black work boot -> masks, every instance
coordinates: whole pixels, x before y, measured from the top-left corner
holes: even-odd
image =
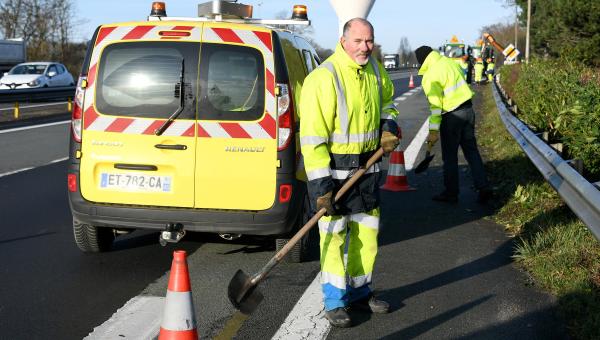
[[[351,319],[345,308],[341,307],[325,312],[325,316],[332,326],[346,328],[351,326]]]
[[[440,202],[452,203],[456,203],[458,200],[458,199],[457,195],[453,195],[448,193],[445,191],[432,197],[432,200]]]
[[[389,312],[390,307],[388,303],[382,300],[378,300],[373,294],[371,294],[364,298],[351,303],[351,307],[366,311],[371,311],[369,312],[380,314],[384,314]]]

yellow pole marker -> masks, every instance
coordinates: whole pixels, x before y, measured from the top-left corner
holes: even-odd
[[[15,102],[14,113],[14,118],[17,119],[19,118],[19,114],[20,112],[19,107],[19,103],[17,102]]]

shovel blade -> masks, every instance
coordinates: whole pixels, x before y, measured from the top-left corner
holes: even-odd
[[[256,284],[253,284],[251,278],[241,270],[238,270],[231,280],[228,286],[228,297],[233,306],[245,314],[250,314],[255,310],[263,299],[263,295],[257,289]]]
[[[427,154],[425,158],[417,165],[414,171],[416,175],[417,174],[420,173],[426,170],[434,157],[434,155]]]

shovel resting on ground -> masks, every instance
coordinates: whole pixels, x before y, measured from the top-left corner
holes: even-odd
[[[425,158],[415,167],[414,174],[418,174],[424,171],[428,168],[430,163],[434,157],[435,155],[436,154],[431,154],[431,149],[432,151],[433,144],[429,142],[427,142],[427,148]]]
[[[270,271],[286,256],[289,251],[318,221],[326,212],[326,208],[321,208],[287,243],[280,251],[276,253],[262,269],[251,277],[241,270],[237,271],[231,280],[228,287],[228,297],[234,307],[238,309],[245,314],[249,314],[253,312],[263,299],[263,295],[256,289],[258,284],[265,279]],[[384,152],[381,147],[367,162],[365,166],[358,169],[343,185],[335,195],[334,202],[337,202],[356,181],[376,162],[381,158]]]

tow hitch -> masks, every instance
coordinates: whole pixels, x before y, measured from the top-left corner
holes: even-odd
[[[180,241],[185,235],[185,231],[181,223],[168,223],[166,226],[166,230],[161,232],[159,238],[159,242],[161,246],[165,246],[169,243],[176,243]]]

